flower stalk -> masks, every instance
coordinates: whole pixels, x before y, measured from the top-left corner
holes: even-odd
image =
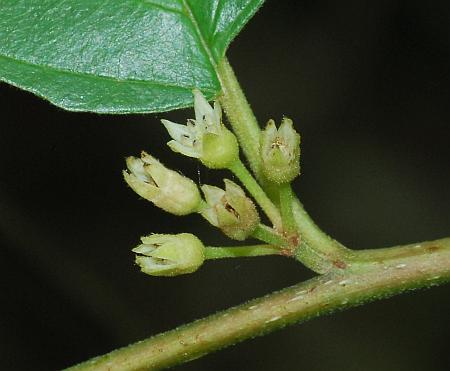
[[[275,229],[282,231],[282,222],[281,215],[278,209],[270,199],[262,188],[249,172],[241,161],[237,159],[228,169],[236,176],[237,176],[265,213],[273,225]]]
[[[205,247],[205,259],[209,260],[214,259],[231,258],[254,257],[258,256],[277,255],[283,255],[281,250],[278,246],[264,245],[252,245],[250,246],[244,246],[222,247],[213,247],[209,246]]]
[[[259,240],[278,247],[280,248],[287,249],[290,247],[289,242],[285,239],[283,235],[282,235],[272,228],[262,224],[259,224],[251,236]]]
[[[280,185],[279,189],[280,203],[280,207],[283,226],[285,233],[289,234],[296,233],[296,223],[293,214],[292,206],[295,198],[294,194],[293,194],[291,185],[289,183],[285,183]]]

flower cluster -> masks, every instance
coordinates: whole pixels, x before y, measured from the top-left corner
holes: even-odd
[[[255,205],[240,186],[228,179],[224,179],[225,189],[210,185],[202,185],[203,200],[197,185],[190,179],[173,170],[169,169],[148,153],[142,152],[140,158],[131,156],[126,159],[127,170],[123,171],[124,179],[136,193],[156,206],[175,215],[200,214],[211,224],[219,229],[226,235],[235,240],[244,240],[251,236],[261,237],[262,230],[267,231],[271,227],[260,227],[260,218]],[[213,169],[229,169],[237,176],[250,192],[274,225],[281,224],[280,212],[239,159],[239,148],[235,135],[222,124],[222,111],[219,103],[215,102],[213,108],[198,90],[193,90],[194,100],[195,119],[188,120],[185,126],[166,120],[161,120],[172,139],[167,144],[173,151],[198,159],[206,166]],[[175,235],[155,234],[141,238],[142,243],[132,250],[136,255],[136,262],[144,273],[155,276],[172,276],[194,272],[202,265],[209,251],[197,237],[187,232]],[[289,182],[299,174],[300,136],[294,131],[291,119],[284,118],[278,130],[273,120],[269,121],[265,130],[261,132],[260,143],[261,168],[266,180],[280,185]],[[271,243],[279,240],[267,237],[264,241]],[[274,228],[273,233],[277,234],[282,228]],[[212,250],[217,254],[217,247]]]

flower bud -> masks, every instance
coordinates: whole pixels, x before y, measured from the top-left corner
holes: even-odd
[[[187,233],[175,234],[177,235],[159,234],[155,234],[141,238],[142,244],[131,250],[137,254],[135,261],[140,267],[142,272],[155,276],[173,276],[195,272],[203,263],[205,259],[204,254],[204,245],[197,237],[192,234]]]
[[[270,119],[261,135],[261,141],[260,150],[262,161],[262,170],[265,176],[271,181],[280,184],[290,182],[298,176],[300,172],[300,136],[293,127],[292,119],[287,118],[283,118],[282,122],[278,130],[274,121]]]
[[[238,159],[239,151],[239,147],[235,135],[222,124],[222,112],[219,102],[214,102],[214,108],[210,106],[208,102],[199,90],[193,90],[194,102],[195,120],[188,120],[186,125],[179,124],[166,120],[161,120],[172,139],[168,144],[173,151],[178,152],[190,157],[198,158],[206,167],[214,169],[223,169],[228,167]]]
[[[170,213],[177,215],[186,215],[197,211],[200,204],[201,198],[197,185],[191,180],[175,171],[168,169],[152,156],[142,151],[141,158],[127,157],[126,161],[129,172],[123,171],[124,179],[132,189],[139,195],[145,199],[150,201],[162,209]]]
[[[208,206],[201,210],[201,214],[213,225],[219,228],[229,237],[236,240],[245,240],[256,228],[259,223],[259,216],[255,206],[251,199],[247,197],[241,187],[229,180],[225,178],[225,190],[214,186],[204,185],[201,188],[204,194]]]

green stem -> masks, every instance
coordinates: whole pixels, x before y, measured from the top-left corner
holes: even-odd
[[[251,246],[246,246],[224,247],[209,247],[209,246],[205,248],[205,258],[209,260],[212,259],[233,258],[250,257],[272,255],[280,255],[280,249],[269,245],[253,245]]]
[[[249,104],[233,70],[226,57],[224,57],[217,67],[217,73],[221,83],[222,93],[218,98],[226,114],[233,131],[237,137],[241,148],[250,167],[250,168],[263,189],[267,191],[269,195],[274,201],[278,202],[278,192],[275,186],[266,179],[261,172],[260,147],[260,138],[261,130],[256,118]]]
[[[280,204],[281,214],[284,231],[291,233],[296,230],[296,223],[293,215],[292,208],[294,197],[291,186],[288,182],[284,184],[280,185],[279,190]]]
[[[260,174],[260,168],[261,164],[259,152],[259,148],[260,128],[251,108],[229,63],[225,56],[217,67],[217,71],[222,87],[222,94],[219,98],[221,104],[229,120],[231,126],[239,141],[239,143],[250,165],[251,169],[259,180]]]
[[[259,224],[255,230],[252,234],[252,238],[253,237],[269,244],[282,247],[287,247],[288,243],[284,238],[273,229],[262,224]]]
[[[291,323],[300,322],[328,313],[401,293],[407,290],[433,286],[450,280],[450,237],[439,240],[410,245],[390,248],[389,259],[382,259],[372,262],[356,261],[343,270],[333,270],[322,276],[317,277],[283,290],[191,323],[82,363],[69,370],[75,371],[85,371],[159,369],[183,363],[197,358],[229,345],[282,328]]]
[[[300,243],[295,253],[296,258],[309,268],[318,273],[325,273],[335,268],[342,268],[346,266],[346,262],[352,250],[348,249],[325,233],[316,225],[308,214],[304,209],[303,206],[297,198],[294,198],[292,205],[292,210],[296,225],[297,231],[300,237]]]
[[[251,174],[240,160],[235,161],[228,169],[236,176],[237,176],[242,183],[250,193],[268,217],[276,229],[282,231],[282,221],[280,212],[267,195]]]

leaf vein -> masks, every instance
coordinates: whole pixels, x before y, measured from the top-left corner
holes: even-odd
[[[209,61],[216,72],[217,72],[217,62],[213,55],[212,55],[210,47],[206,41],[206,39],[202,32],[200,28],[197,20],[187,0],[181,0],[183,5],[187,12],[190,20],[197,35],[198,36],[202,46],[209,60]]]
[[[161,5],[163,4],[156,3],[150,0],[146,0],[143,2],[149,5],[160,9],[169,12],[179,14],[185,16],[185,14],[181,11],[179,10],[166,5]]]
[[[217,26],[220,18],[220,14],[222,10],[224,5],[224,1],[222,0],[218,0],[218,4],[217,4],[212,23],[212,28],[213,36],[215,36],[217,32]]]

